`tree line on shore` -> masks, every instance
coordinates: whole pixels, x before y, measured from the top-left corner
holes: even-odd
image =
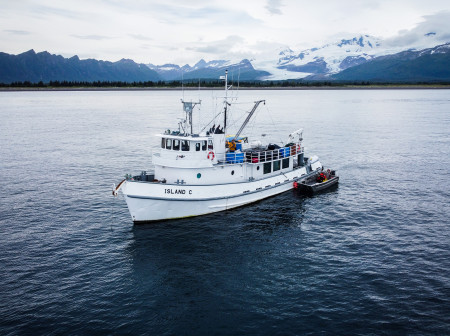
[[[95,81],[91,82],[77,81],[49,81],[47,84],[41,81],[37,83],[26,81],[21,81],[9,83],[0,83],[0,88],[153,88],[160,88],[199,87],[209,87],[214,88],[223,86],[223,81],[217,80],[181,81],[175,80],[173,81],[143,81],[135,82],[113,81]],[[450,85],[450,82],[383,82],[357,81],[314,81],[292,80],[284,80],[282,81],[241,81],[238,85],[241,87],[259,87],[263,88],[272,87],[329,87],[352,86],[366,86],[375,85],[379,86],[404,85]]]

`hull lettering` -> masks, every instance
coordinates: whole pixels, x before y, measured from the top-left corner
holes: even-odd
[[[186,190],[180,189],[176,189],[166,188],[165,190],[165,194],[171,194],[175,195],[176,194],[180,194],[184,195],[186,194]],[[188,194],[191,195],[192,195],[192,190],[188,190]]]

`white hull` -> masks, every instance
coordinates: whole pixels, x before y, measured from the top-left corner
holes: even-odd
[[[203,185],[189,185],[127,181],[122,188],[132,219],[135,223],[195,216],[227,210],[251,203],[293,189],[293,181],[301,181],[309,176],[305,167],[301,167],[284,173],[255,181],[229,184]]]

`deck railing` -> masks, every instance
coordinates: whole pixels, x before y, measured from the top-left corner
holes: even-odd
[[[281,159],[294,156],[304,152],[304,148],[298,143],[293,145],[272,150],[266,150],[242,151],[228,152],[216,157],[218,164],[227,164],[245,163],[243,162],[252,163],[256,163],[267,162]],[[152,149],[150,156],[152,159],[153,153],[160,157],[160,148],[156,149]],[[186,154],[186,152],[180,152],[180,154]]]
[[[252,163],[256,163],[272,161],[293,156],[303,152],[303,147],[299,144],[295,144],[293,145],[272,150],[259,151],[243,152],[232,152],[226,153],[226,163],[241,163],[245,162]]]

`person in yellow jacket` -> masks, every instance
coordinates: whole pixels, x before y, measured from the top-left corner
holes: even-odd
[[[231,140],[233,141],[229,142],[229,148],[230,152],[234,152],[236,149],[236,144],[235,140]]]

